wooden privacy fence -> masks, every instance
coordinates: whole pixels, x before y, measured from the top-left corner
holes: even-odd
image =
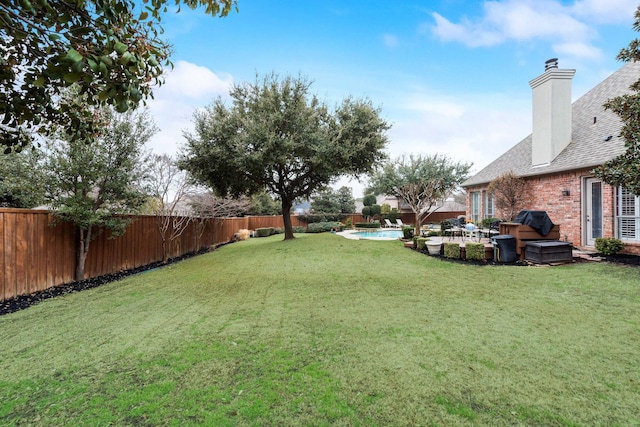
[[[49,211],[21,209],[0,209],[0,301],[29,294],[74,281],[76,252],[75,230],[72,224],[62,222],[52,227],[54,217]],[[156,225],[156,216],[136,216],[122,236],[110,239],[108,233],[101,233],[90,245],[85,267],[85,279],[139,267],[156,262],[162,261],[162,241]],[[282,216],[249,216],[240,218],[214,218],[190,222],[180,237],[175,240],[169,249],[169,258],[176,257],[218,244],[230,241],[238,230],[266,227],[283,227]],[[292,216],[292,226],[307,226],[296,216]],[[348,215],[353,222],[363,221],[362,215]]]
[[[62,222],[53,227],[54,216],[48,211],[21,209],[0,209],[0,301],[29,294],[74,281],[76,253],[75,229],[72,224]],[[156,216],[136,216],[122,236],[111,239],[108,233],[101,233],[90,245],[85,267],[85,279],[136,268],[162,260],[162,240],[157,228]],[[192,221],[178,238],[173,241],[169,249],[169,257],[173,258],[232,240],[235,233],[241,229],[253,230],[264,227],[283,227],[282,216],[248,216],[239,218],[214,218]],[[349,214],[344,219],[356,223],[365,221],[361,214]],[[291,225],[306,227],[307,223],[294,214]],[[407,215],[403,214],[402,221],[411,225],[414,220],[413,214]]]

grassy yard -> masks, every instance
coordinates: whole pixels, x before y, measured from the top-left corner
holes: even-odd
[[[280,235],[228,245],[214,252],[87,291],[52,300],[0,318],[0,425],[319,425],[365,426],[386,425],[607,425],[640,425],[640,270],[634,268],[595,263],[548,267],[471,266],[441,261],[404,248],[397,242],[353,241],[329,234],[300,236],[295,241],[283,242]]]

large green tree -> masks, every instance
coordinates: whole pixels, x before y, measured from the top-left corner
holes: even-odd
[[[235,5],[237,0],[94,0],[53,1],[49,0],[8,0],[0,2],[0,140],[6,152],[29,144],[32,132],[48,133],[58,125],[63,125],[70,136],[88,141],[99,125],[59,99],[60,90],[75,83],[90,105],[112,105],[119,111],[125,111],[152,95],[152,87],[161,83],[163,68],[169,65],[170,46],[160,38],[162,32],[161,19],[169,4],[185,5],[191,8],[204,7],[207,14],[214,16],[226,16]]]
[[[145,194],[141,191],[145,168],[141,166],[146,162],[145,144],[157,130],[147,112],[129,112],[121,115],[108,108],[93,111],[104,127],[101,134],[95,136],[89,145],[72,138],[55,140],[47,146],[48,158],[46,163],[47,183],[47,195],[50,205],[57,220],[68,221],[74,224],[76,229],[76,261],[75,280],[83,280],[85,264],[91,241],[105,229],[110,230],[112,236],[123,234],[131,220],[125,215],[137,212],[145,200]]]
[[[42,153],[37,150],[28,149],[21,152],[12,152],[0,158],[0,207],[27,208],[32,208],[44,203],[44,173],[42,165]]]
[[[620,135],[624,140],[626,151],[622,154],[607,162],[594,170],[594,174],[610,185],[617,187],[624,187],[636,195],[640,195],[640,79],[630,86],[632,92],[608,100],[604,105],[605,109],[611,110],[619,116],[623,123]],[[636,61],[640,60],[640,39],[633,39],[627,48],[623,48],[618,55],[617,59],[625,62]],[[635,13],[635,18],[633,26],[635,31],[640,31],[640,5]]]
[[[390,195],[398,197],[411,207],[415,214],[416,221],[415,225],[416,230],[420,230],[423,218],[427,216],[438,200],[444,200],[454,192],[467,177],[472,163],[455,162],[444,155],[434,154],[432,155],[417,155],[401,156],[385,164],[374,172],[370,177],[369,188],[373,193]]]
[[[356,205],[355,200],[352,194],[352,188],[345,186],[343,186],[336,190],[330,187],[327,187],[319,190],[313,195],[310,206],[311,208],[311,213],[322,213],[345,214],[354,213]]]
[[[310,94],[311,82],[301,77],[279,77],[272,74],[261,79],[257,77],[255,82],[236,85],[230,92],[232,103],[227,105],[219,98],[205,110],[195,113],[195,134],[185,134],[187,141],[183,149],[181,165],[203,184],[208,185],[220,195],[254,194],[266,190],[280,198],[286,240],[294,238],[290,214],[295,199],[307,199],[318,189],[328,185],[341,175],[357,176],[370,172],[375,164],[385,158],[383,150],[387,142],[386,132],[390,126],[380,118],[379,109],[373,107],[369,101],[347,98],[332,111],[314,95]]]
[[[355,213],[356,206],[356,202],[353,196],[352,188],[346,186],[342,186],[337,190],[335,192],[336,197],[340,207],[340,213]]]

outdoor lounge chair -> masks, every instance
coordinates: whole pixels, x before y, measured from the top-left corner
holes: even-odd
[[[404,225],[401,219],[397,218],[399,219],[396,219],[396,221],[399,227],[403,227]]]
[[[391,221],[387,218],[384,219],[387,227],[392,228],[397,228],[400,227],[396,224],[391,223]]]

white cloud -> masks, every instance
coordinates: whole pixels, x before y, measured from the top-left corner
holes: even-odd
[[[228,74],[221,73],[217,74],[205,67],[184,61],[178,61],[173,69],[165,74],[165,84],[153,91],[156,98],[147,102],[151,114],[161,131],[152,138],[150,145],[154,152],[170,154],[175,154],[183,141],[183,131],[193,129],[192,118],[193,112],[198,108],[208,104],[218,96],[227,96],[234,79]]]
[[[510,100],[505,97],[494,97],[488,96],[474,99],[440,100],[432,98],[428,105],[423,105],[416,109],[408,109],[394,125],[390,131],[391,143],[389,152],[393,158],[403,154],[444,154],[456,161],[472,162],[474,173],[480,170],[531,132],[531,117],[530,100]]]
[[[637,0],[577,0],[573,6],[573,10],[575,14],[591,21],[598,23],[631,23],[635,12],[638,6]]]
[[[590,43],[597,35],[587,18],[591,17],[604,7],[604,0],[584,0],[571,7],[565,6],[556,0],[506,0],[504,1],[488,1],[484,3],[482,16],[474,20],[464,17],[457,24],[436,13],[432,14],[435,24],[432,28],[433,34],[441,40],[458,42],[471,47],[493,46],[511,40],[522,42],[538,39],[550,40],[558,53],[568,54],[575,58],[599,59],[602,53]],[[620,14],[608,13],[609,19],[618,18]],[[628,0],[612,0],[618,3],[628,3]]]
[[[603,55],[601,50],[591,45],[577,42],[578,43],[559,43],[552,46],[554,51],[562,57],[578,57],[584,59],[597,61],[602,59]]]
[[[433,27],[433,33],[440,39],[444,41],[455,41],[460,42],[470,47],[491,46],[504,42],[504,37],[497,32],[482,28],[482,25],[474,24],[464,18],[460,24],[455,24],[445,18],[439,14],[434,12],[432,15],[436,23],[435,27]]]
[[[383,37],[383,41],[384,45],[388,47],[393,48],[397,47],[399,43],[398,37],[392,34],[384,34]]]
[[[389,106],[389,112],[396,118],[392,120],[392,127],[388,133],[390,141],[387,152],[392,159],[405,154],[444,154],[454,161],[473,162],[472,174],[476,173],[531,133],[531,98],[524,95],[522,99],[515,98],[513,94],[482,94],[453,97],[413,87],[404,94],[398,93],[393,105]],[[345,185],[353,187],[355,197],[361,197],[366,183],[341,178],[334,187]]]
[[[160,89],[164,89],[163,94],[178,95],[194,99],[198,99],[215,96],[227,93],[230,86],[234,83],[232,77],[227,74],[222,74],[218,75],[207,68],[203,66],[199,66],[185,61],[178,61],[175,65],[174,69],[167,74],[165,79],[167,83]]]

